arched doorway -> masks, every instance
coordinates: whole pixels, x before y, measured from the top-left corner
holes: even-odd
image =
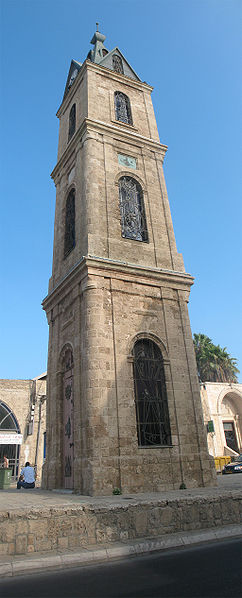
[[[73,489],[74,485],[74,406],[73,383],[73,355],[71,349],[68,348],[65,352],[64,357],[63,391],[63,466],[64,488],[69,489]]]
[[[225,394],[222,400],[221,405],[221,416],[223,429],[224,439],[224,445],[227,449],[232,451],[236,453],[240,453],[242,449],[241,419],[242,415],[242,403],[241,396],[234,391],[230,391]]]
[[[9,466],[12,470],[12,476],[15,480],[18,476],[19,462],[20,445],[22,444],[22,435],[20,434],[20,430],[17,419],[12,411],[4,402],[0,401],[0,464],[2,464],[5,456],[6,456],[9,462]]]

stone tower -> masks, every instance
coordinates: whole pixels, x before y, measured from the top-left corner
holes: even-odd
[[[47,445],[47,458],[44,471],[45,488],[69,488],[86,495],[109,495],[116,486],[124,492],[142,492],[178,488],[183,481],[188,487],[214,484],[213,470],[208,455],[187,305],[193,278],[185,272],[182,257],[177,252],[162,166],[167,147],[160,143],[151,98],[152,87],[142,82],[118,48],[108,51],[104,45],[105,37],[97,30],[91,41],[93,47],[83,64],[72,60],[62,103],[57,113],[60,123],[58,157],[52,176],[56,186],[56,202],[53,267],[48,294],[43,303],[49,323]]]

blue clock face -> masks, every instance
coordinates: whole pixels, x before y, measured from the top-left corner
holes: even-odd
[[[130,156],[125,155],[121,154],[118,154],[118,161],[120,165],[125,166],[129,168],[136,169],[136,159]]]

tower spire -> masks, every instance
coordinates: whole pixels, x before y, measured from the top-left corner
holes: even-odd
[[[99,24],[100,23],[96,22],[96,31],[93,36],[90,43],[94,45],[94,49],[90,51],[90,57],[92,62],[98,63],[103,59],[104,55],[108,53],[108,51],[105,47],[103,42],[105,41],[106,37],[106,36],[101,33],[98,29],[99,28]]]

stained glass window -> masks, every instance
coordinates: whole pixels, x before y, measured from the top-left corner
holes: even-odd
[[[113,66],[114,71],[115,71],[122,74],[124,73],[123,68],[122,60],[119,55],[114,54],[112,58]]]
[[[154,342],[148,339],[142,339],[135,343],[133,352],[134,358],[134,362],[133,366],[134,370],[135,397],[138,441],[139,446],[171,446],[171,436],[166,387],[164,371],[163,357],[159,348]]]
[[[69,129],[68,140],[70,140],[73,135],[74,135],[76,127],[76,104],[73,104],[73,105],[70,111],[69,118]]]
[[[148,237],[145,214],[142,189],[139,183],[131,177],[122,177],[119,181],[119,200],[120,204],[121,226],[122,236],[131,239],[138,241],[148,241]]]
[[[64,257],[66,257],[72,250],[75,246],[75,192],[73,188],[69,194],[67,198],[66,204],[65,223],[65,230],[64,251]]]
[[[129,98],[124,94],[121,92],[116,91],[114,96],[115,100],[115,114],[116,120],[132,125],[132,118],[130,104]]]

